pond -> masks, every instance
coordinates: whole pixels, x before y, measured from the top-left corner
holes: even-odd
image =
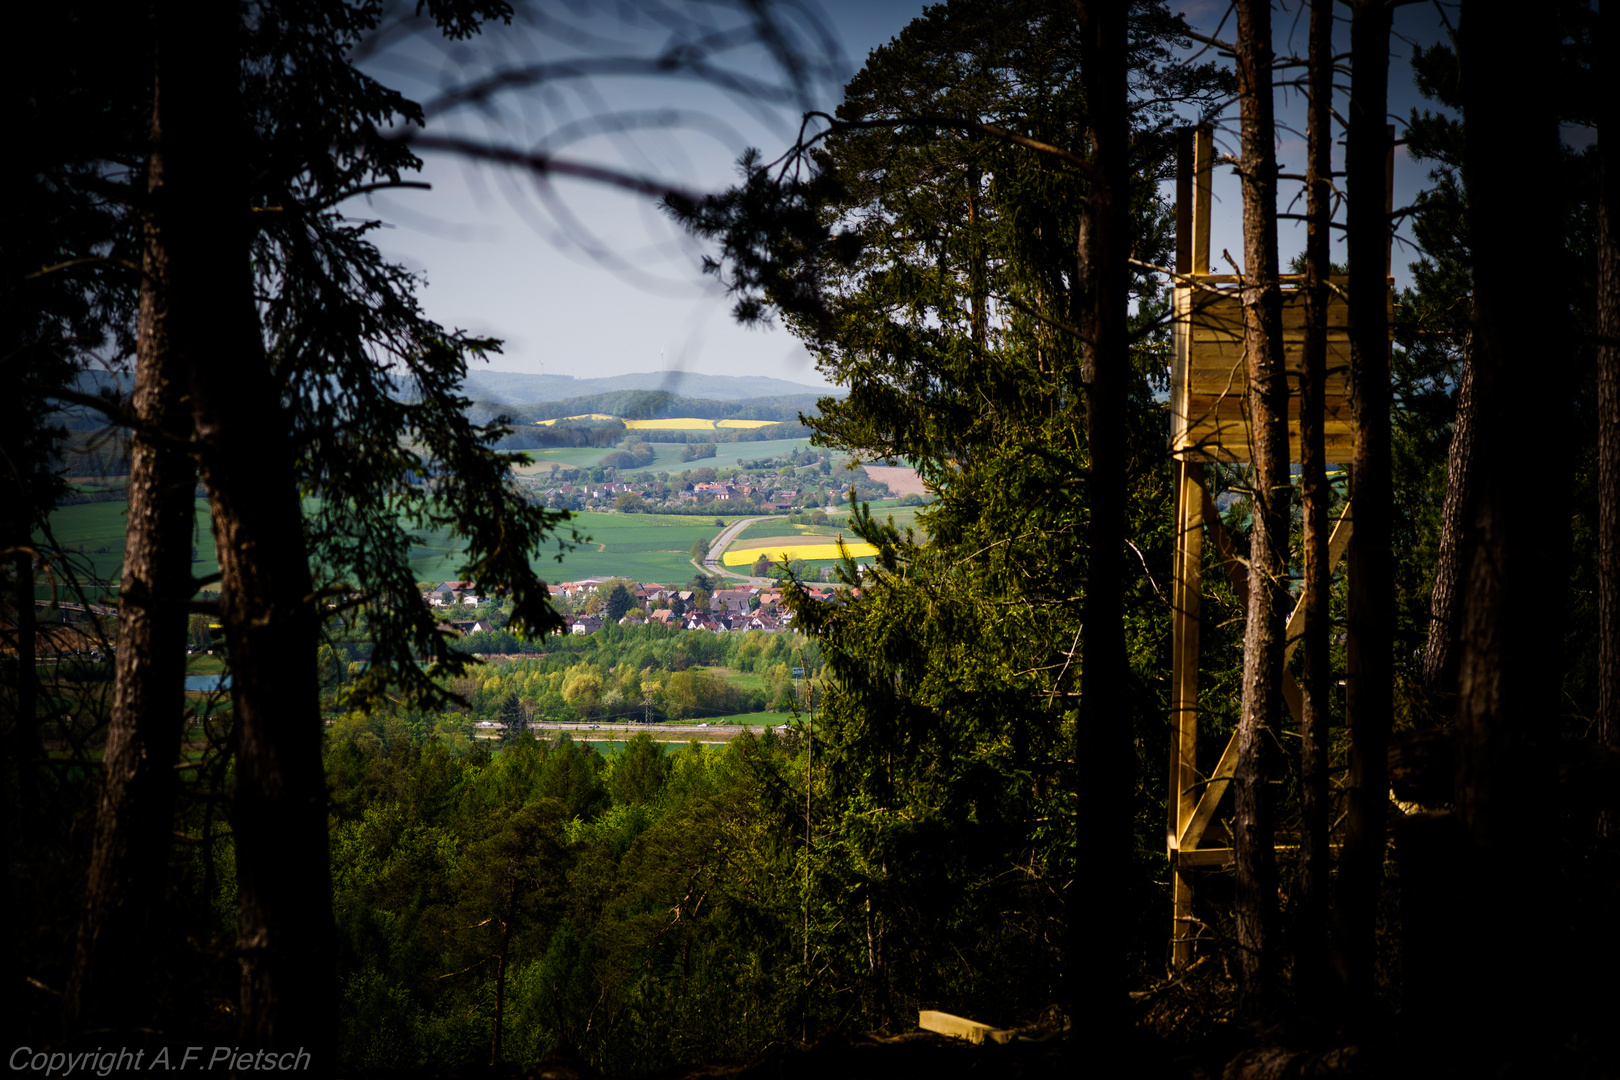
[[[228,690],[230,686],[230,676],[225,674],[214,674],[210,675],[189,675],[185,677],[185,690],[189,692],[211,692]]]

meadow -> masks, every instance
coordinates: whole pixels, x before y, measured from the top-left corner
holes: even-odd
[[[51,516],[51,529],[58,542],[68,551],[71,568],[75,575],[92,590],[91,599],[110,596],[119,575],[123,551],[127,502],[119,501],[72,505],[58,508]],[[204,577],[219,572],[206,499],[197,499],[192,570],[193,577]],[[52,598],[52,587],[49,583],[36,586],[36,599]],[[77,598],[61,594],[58,599],[73,600]]]
[[[720,531],[712,515],[637,515],[584,512],[576,514],[561,535],[571,526],[591,540],[556,561],[556,542],[531,560],[546,581],[576,580],[594,576],[623,576],[639,581],[686,582],[697,572],[690,560],[690,549],[697,539],[710,540]],[[50,519],[55,536],[71,553],[75,569],[84,580],[108,584],[96,589],[95,597],[110,596],[122,558],[126,502],[107,502],[60,507]],[[408,557],[418,580],[438,582],[458,577],[462,561],[458,547],[444,531],[415,530]],[[827,526],[787,526],[779,516],[755,523],[743,532],[733,550],[747,546],[750,540],[796,535],[833,538],[842,530],[851,541],[844,516],[835,514]],[[216,573],[218,568],[205,500],[197,500],[193,575],[202,577]],[[872,510],[891,516],[901,528],[915,523],[916,507],[887,508],[875,503]],[[773,448],[802,443],[803,439],[776,443],[721,444],[725,447],[761,448],[749,452],[768,456]],[[807,561],[807,569],[812,575],[837,561],[824,558]],[[52,596],[49,584],[37,588],[40,600]],[[721,516],[729,524],[737,516]]]
[[[803,452],[810,447],[809,438],[717,443],[715,457],[686,462],[680,460],[686,444],[649,442],[657,454],[651,463],[629,473],[679,472],[702,467],[725,468],[738,466],[740,462],[786,456],[795,451]],[[524,451],[533,462],[516,470],[521,475],[533,475],[566,467],[587,468],[594,466],[606,455],[622,448],[617,446],[601,447],[575,447]],[[737,426],[753,423],[744,421],[721,421],[725,425]],[[667,424],[673,421],[650,421],[646,424]]]
[[[589,577],[623,576],[639,581],[654,581],[673,584],[689,581],[698,572],[691,562],[690,548],[698,540],[712,540],[721,530],[714,516],[615,514],[577,512],[559,533],[565,539],[570,527],[591,539],[556,560],[556,543],[530,561],[547,581],[579,580]],[[458,551],[447,534],[418,532],[420,543],[412,546],[409,558],[419,580],[438,581],[456,578],[461,563]],[[734,521],[735,516],[721,520]]]

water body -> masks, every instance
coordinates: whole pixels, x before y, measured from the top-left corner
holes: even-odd
[[[228,690],[230,686],[230,676],[222,673],[212,675],[189,675],[185,677],[185,690],[189,692],[195,691],[210,692]]]

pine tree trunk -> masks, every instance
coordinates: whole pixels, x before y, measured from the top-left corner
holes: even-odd
[[[1620,749],[1620,111],[1611,95],[1605,99],[1599,118],[1601,192],[1598,204],[1598,277],[1597,330],[1601,341],[1598,353],[1598,463],[1599,531],[1598,604],[1599,615],[1598,710],[1600,736],[1605,745]],[[1616,46],[1612,8],[1600,17],[1599,40],[1607,51]]]
[[[1129,183],[1125,6],[1118,3],[1082,3],[1078,5],[1085,82],[1096,172],[1080,234],[1079,268],[1088,341],[1083,345],[1090,475],[1088,539],[1090,566],[1083,616],[1082,716],[1075,733],[1077,773],[1081,787],[1076,826],[1102,822],[1093,868],[1107,877],[1128,874],[1134,841],[1132,794],[1134,747],[1128,695],[1123,603],[1126,485],[1125,409],[1130,369],[1128,334]],[[1069,890],[1069,967],[1076,1022],[1088,1025],[1097,1040],[1109,1045],[1118,1037],[1126,1003],[1125,957],[1116,938],[1096,932],[1098,927],[1123,925],[1122,891],[1082,889],[1078,883]]]
[[[1507,21],[1494,5],[1469,0],[1461,16],[1460,47],[1465,124],[1464,179],[1471,226],[1476,461],[1460,640],[1456,809],[1468,841],[1468,904],[1458,911],[1457,936],[1470,944],[1470,966],[1457,971],[1456,995],[1467,1026],[1447,1035],[1500,1071],[1538,1052],[1526,1044],[1551,1030],[1560,981],[1549,977],[1559,944],[1548,882],[1554,881],[1554,747],[1561,689],[1564,601],[1567,584],[1570,497],[1568,475],[1569,388],[1574,382],[1564,343],[1566,312],[1553,289],[1561,231],[1558,114],[1545,98],[1524,89],[1554,85],[1556,32],[1550,8],[1526,8]],[[1515,168],[1502,168],[1503,137],[1512,134]]]
[[[189,216],[197,188],[208,183],[207,168],[196,148],[206,142],[206,120],[175,39],[165,36],[159,41],[159,68],[153,108],[140,303],[126,532],[120,589],[113,699],[86,896],[67,999],[70,1029],[129,1032],[153,1026],[152,1008],[165,972],[160,953],[169,944],[165,914],[177,788],[176,764],[184,725],[186,603],[193,592],[190,565],[196,469],[187,449],[192,429],[185,396],[191,357],[209,340],[211,312],[195,285],[211,272],[209,249]]]
[[[502,1059],[503,1029],[505,997],[509,952],[513,924],[515,919],[518,882],[517,873],[514,869],[511,876],[505,916],[501,925],[501,941],[497,961],[496,993],[492,1032],[490,1065],[498,1065]]]
[[[240,91],[240,31],[238,9],[227,6],[167,13],[193,36],[187,70],[204,96],[207,166],[186,217],[210,246],[206,276],[196,283],[218,328],[191,366],[190,403],[203,481],[207,489],[221,571],[220,615],[229,660],[237,745],[232,813],[238,898],[238,950],[242,973],[239,1037],[246,1046],[308,1050],[316,1061],[330,1061],[336,1021],[324,774],[320,753],[322,733],[315,657],[318,629],[291,443],[292,424],[261,341],[250,258],[252,240],[246,126]]]
[[[1254,1017],[1275,1007],[1278,961],[1276,945],[1277,893],[1273,803],[1269,783],[1280,720],[1284,613],[1290,490],[1287,419],[1289,390],[1281,339],[1281,306],[1276,233],[1276,168],[1270,7],[1266,0],[1239,0],[1236,63],[1241,109],[1244,263],[1243,300],[1253,493],[1248,609],[1245,633],[1233,824],[1236,871],[1236,917],[1240,970],[1240,1008]]]
[[[1303,507],[1303,586],[1304,620],[1301,737],[1301,837],[1299,893],[1294,922],[1294,979],[1297,998],[1307,1014],[1325,1013],[1328,977],[1328,907],[1331,870],[1329,844],[1331,813],[1328,768],[1331,679],[1329,665],[1330,612],[1328,550],[1331,491],[1326,474],[1325,430],[1328,282],[1330,263],[1331,180],[1332,0],[1312,0],[1309,36],[1309,87],[1305,285],[1307,303],[1300,386],[1301,483]]]
[[[1448,449],[1447,476],[1435,579],[1430,602],[1430,619],[1423,664],[1424,689],[1432,717],[1436,722],[1450,723],[1456,704],[1463,542],[1465,509],[1471,505],[1474,450],[1473,339],[1465,338],[1451,442]]]
[[[1381,0],[1355,0],[1351,26],[1352,85],[1346,159],[1351,406],[1357,429],[1350,485],[1354,530],[1350,539],[1347,716],[1350,741],[1344,846],[1340,863],[1337,921],[1339,953],[1351,1027],[1367,1021],[1373,1003],[1376,924],[1386,837],[1387,749],[1393,704],[1393,652],[1394,612],[1389,341],[1387,312],[1389,240],[1387,169],[1391,141],[1386,123],[1390,10]]]

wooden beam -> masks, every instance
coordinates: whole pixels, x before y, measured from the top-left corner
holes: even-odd
[[[1199,868],[1229,865],[1234,861],[1234,848],[1206,848],[1179,852],[1177,857],[1180,864],[1189,868]],[[1299,844],[1280,844],[1275,846],[1275,851],[1280,855],[1291,854],[1298,851]],[[1337,852],[1342,845],[1330,845],[1330,850]]]
[[[1201,581],[1203,528],[1208,498],[1204,485],[1204,467],[1196,463],[1177,463],[1179,519],[1177,523],[1172,686],[1172,760],[1174,776],[1175,837],[1182,835],[1196,808],[1197,798],[1192,788],[1196,773],[1198,664],[1200,643]]]
[[[1007,1043],[1014,1041],[1018,1036],[1014,1031],[995,1029],[989,1025],[935,1010],[919,1010],[918,1027],[923,1030],[964,1039],[973,1044],[981,1044],[986,1042]]]
[[[1171,967],[1178,969],[1192,961],[1192,939],[1182,931],[1192,916],[1193,884],[1174,862],[1175,846],[1198,805],[1193,781],[1196,776],[1198,664],[1200,644],[1201,580],[1204,506],[1206,501],[1203,464],[1180,460],[1175,464],[1177,488],[1174,556],[1172,710],[1170,781],[1167,804],[1174,899]]]
[[[1201,124],[1194,129],[1193,150],[1193,178],[1192,265],[1188,272],[1195,274],[1207,274],[1210,262],[1210,226],[1212,203],[1212,177],[1214,160],[1213,127]]]
[[[1190,782],[1196,772],[1198,658],[1204,506],[1206,502],[1203,464],[1184,458],[1177,463],[1175,513],[1176,544],[1173,567],[1173,635],[1172,742],[1167,810],[1174,882],[1173,966],[1180,969],[1190,962],[1192,943],[1185,929],[1192,917],[1192,882],[1175,867],[1173,846],[1196,806]],[[1209,273],[1214,146],[1212,126],[1202,125],[1179,132],[1177,206],[1177,274],[1191,276]],[[1180,442],[1187,425],[1186,391],[1191,351],[1191,318],[1195,304],[1194,289],[1183,284],[1173,290],[1171,406],[1172,449]]]
[[[1187,861],[1197,847],[1236,768],[1237,762],[1237,741],[1235,734],[1229,741],[1215,770],[1203,784],[1203,789],[1193,813],[1176,840],[1177,858],[1180,863],[1190,866],[1203,864]],[[1247,581],[1230,536],[1221,524],[1211,501],[1205,508],[1206,517],[1212,521],[1210,528],[1242,606],[1247,605]],[[1351,505],[1347,501],[1330,538],[1328,567],[1330,575],[1342,557],[1352,530]],[[1302,635],[1304,614],[1302,598],[1291,614],[1285,632],[1285,665]],[[1297,722],[1302,711],[1300,692],[1291,672],[1284,669],[1282,684],[1283,695]],[[1184,779],[1183,793],[1198,786],[1190,776]]]

